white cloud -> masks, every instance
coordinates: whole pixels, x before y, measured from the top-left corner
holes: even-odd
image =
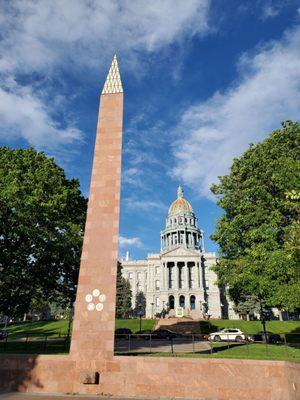
[[[277,3],[277,5],[273,4],[272,1],[264,1],[262,9],[261,19],[265,20],[269,18],[273,18],[277,16],[278,16],[284,4],[283,2]]]
[[[133,197],[129,197],[124,199],[124,202],[125,206],[128,210],[132,210],[136,212],[147,212],[153,210],[159,210],[163,212],[165,212],[165,211],[167,207],[161,201],[151,200],[141,200],[137,198]]]
[[[260,0],[258,4],[261,8],[259,8],[260,15],[260,19],[264,21],[268,19],[273,18],[278,16],[283,12],[285,8],[290,6],[292,5],[290,1],[288,0]]]
[[[82,135],[78,129],[70,124],[67,128],[62,128],[52,119],[46,106],[29,88],[18,87],[17,91],[6,91],[0,88],[0,119],[2,126],[0,134],[5,139],[22,137],[30,143],[38,148],[42,145],[47,148],[55,149],[58,145],[66,144],[81,139]]]
[[[7,51],[0,64],[2,70],[14,68],[22,71],[43,70],[49,72],[54,65],[62,66],[81,63],[87,66],[95,65],[99,66],[102,58],[116,49],[121,49],[128,56],[127,52],[142,50],[154,51],[177,40],[206,32],[208,28],[207,20],[208,16],[209,0],[190,0],[186,3],[179,0],[154,0],[150,1],[132,0],[104,0],[100,1],[92,0],[76,0],[28,1],[16,0],[12,2],[3,2],[7,17],[2,23],[2,45]]]
[[[119,244],[120,248],[126,248],[130,247],[141,248],[143,247],[143,244],[140,238],[137,237],[129,238],[123,236],[119,236]]]
[[[142,170],[138,168],[132,167],[124,170],[124,172],[122,172],[122,184],[125,185],[129,184],[137,186],[141,186],[142,184],[141,176],[142,174]]]
[[[206,101],[188,108],[183,114],[178,129],[180,136],[174,148],[176,164],[173,170],[173,175],[193,188],[201,195],[210,197],[209,189],[212,183],[217,181],[217,177],[227,173],[234,157],[239,156],[247,147],[249,143],[263,140],[270,131],[279,127],[281,121],[286,119],[299,120],[300,116],[300,26],[295,29],[287,32],[280,41],[269,43],[252,53],[244,54],[239,61],[239,79],[224,93],[216,93]]]
[[[63,127],[58,126],[53,115],[53,100],[50,96],[60,72],[76,75],[76,79],[88,79],[106,65],[114,50],[122,54],[126,54],[123,65],[127,63],[138,68],[137,60],[143,51],[154,52],[172,43],[197,35],[201,35],[208,31],[208,18],[209,0],[190,0],[186,2],[179,0],[151,1],[129,0],[105,0],[101,1],[91,0],[40,1],[30,0],[26,1],[18,0],[11,2],[1,1],[2,13],[0,20],[1,30],[0,53],[0,77],[3,82],[15,82],[12,88],[1,84],[0,122],[5,135],[17,134],[33,145],[52,149],[69,142],[78,140],[82,134],[65,118],[63,108],[60,117],[64,122]]]

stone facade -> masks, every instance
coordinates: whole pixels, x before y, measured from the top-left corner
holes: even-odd
[[[123,276],[130,281],[132,292],[132,305],[134,309],[138,309],[137,299],[145,298],[146,303],[145,310],[145,316],[151,318],[165,311],[172,315],[183,315],[197,318],[209,315],[214,318],[222,318],[222,306],[220,298],[220,290],[216,283],[217,277],[212,267],[216,265],[216,253],[209,253],[204,251],[203,231],[197,227],[197,218],[190,204],[183,196],[183,190],[179,185],[177,198],[171,205],[167,216],[165,229],[161,233],[161,253],[149,254],[146,260],[130,260],[127,256],[126,260],[121,260]]]

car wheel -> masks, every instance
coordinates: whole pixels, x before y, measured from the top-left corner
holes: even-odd
[[[218,335],[217,334],[214,338],[214,341],[217,342],[221,342],[221,337]]]
[[[238,342],[242,342],[243,340],[241,336],[236,336],[235,341]]]

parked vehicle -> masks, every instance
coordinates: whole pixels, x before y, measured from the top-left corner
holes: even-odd
[[[128,339],[129,335],[133,334],[132,333],[132,331],[128,328],[119,328],[115,330],[115,336],[118,340],[119,339],[123,338]]]
[[[152,332],[151,337],[151,339],[165,339],[169,340],[177,337],[178,335],[175,333],[167,329],[164,329],[160,328]],[[149,339],[150,339],[150,336],[147,336],[144,338]]]
[[[0,340],[5,340],[7,338],[8,334],[9,333],[5,330],[0,330]]]
[[[225,328],[217,332],[211,333],[210,333],[208,337],[208,340],[217,342],[226,341],[232,341],[241,342],[247,339],[246,338],[245,334],[240,330],[235,328]]]
[[[268,331],[267,330],[265,335],[264,331],[260,331],[256,333],[248,336],[248,340],[252,342],[258,342],[271,343],[276,344],[281,343],[281,339],[280,335]]]

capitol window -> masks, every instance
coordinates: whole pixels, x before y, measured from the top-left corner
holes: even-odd
[[[131,279],[132,279],[133,275],[131,271],[128,275],[128,278]]]
[[[159,307],[160,303],[160,300],[157,296],[156,299],[156,303],[155,301],[156,307]]]
[[[161,281],[157,280],[155,282],[155,289],[158,290],[160,289],[160,282]]]
[[[141,278],[141,273],[139,271],[137,274],[137,279],[140,280]]]
[[[205,280],[205,288],[208,289],[209,289],[209,281],[207,280]]]
[[[156,274],[159,274],[159,266],[156,266],[155,268]]]

